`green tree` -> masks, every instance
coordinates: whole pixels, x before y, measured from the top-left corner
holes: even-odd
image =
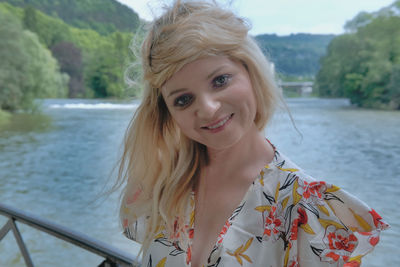
[[[0,43],[0,81],[0,108],[4,110],[13,111],[20,109],[31,110],[35,107],[34,98],[51,97],[61,97],[65,96],[68,76],[59,74],[57,61],[52,57],[50,51],[45,48],[39,41],[35,34],[22,28],[21,22],[11,15],[0,11]]]
[[[61,67],[61,71],[68,74],[70,78],[68,86],[69,88],[68,97],[72,98],[81,97],[85,96],[85,89],[83,79],[83,67],[81,50],[72,43],[68,42],[59,42],[51,47],[52,54],[58,61]]]
[[[25,28],[33,32],[37,32],[38,29],[37,24],[36,9],[29,5],[24,8],[23,20],[23,24]]]
[[[349,73],[345,75],[344,85],[345,89],[345,90],[344,94],[350,99],[351,103],[353,103],[359,105],[361,104],[364,97],[362,87],[363,78],[364,78],[361,74],[355,73]]]
[[[356,17],[349,21],[347,21],[344,27],[344,28],[347,32],[352,33],[356,32],[358,29],[359,28],[364,26],[371,22],[373,18],[373,16],[371,13],[365,12],[364,11],[362,12],[358,13]]]
[[[354,35],[347,34],[339,36],[332,40],[328,47],[326,56],[321,59],[321,68],[316,77],[316,89],[321,96],[336,97],[345,97],[344,83],[346,78],[346,74],[351,73],[358,73],[360,66],[359,64],[363,57],[368,56],[364,54],[360,53],[362,44],[359,41]]]
[[[321,59],[321,68],[316,77],[316,86],[320,96],[337,97],[347,97],[356,105],[370,108],[399,109],[400,105],[398,81],[398,66],[400,63],[400,17],[389,11],[380,11],[380,16],[374,17],[367,23],[356,26],[356,32],[349,34],[345,34],[337,37],[329,44],[326,56]]]
[[[110,54],[116,54],[115,50],[111,43],[107,45],[98,49],[95,54],[97,57],[92,59],[87,73],[87,77],[89,86],[93,91],[95,97],[117,97],[119,98],[124,96],[124,86],[122,82],[123,73],[118,61],[118,59],[114,57],[110,57]]]
[[[389,105],[390,109],[400,109],[400,64],[398,64],[393,66],[390,80],[387,86],[387,90],[390,98]]]
[[[129,52],[129,44],[132,37],[131,35],[117,32],[105,38],[102,42],[98,42],[99,46],[88,52],[89,56],[87,67],[85,74],[86,85],[91,88],[95,97],[115,97],[119,98],[136,96],[140,94],[139,88],[127,88],[124,82],[124,71],[128,63],[134,60],[134,58]]]
[[[126,43],[124,43],[123,37],[121,33],[116,31],[114,39],[115,40],[114,47],[115,55],[117,63],[119,64],[121,68],[124,66],[124,63],[127,53],[126,54],[127,48]]]

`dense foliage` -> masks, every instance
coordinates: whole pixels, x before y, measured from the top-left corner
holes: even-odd
[[[329,42],[334,38],[334,35],[323,35],[301,34],[294,34],[287,36],[278,36],[274,34],[266,34],[262,35],[259,35],[255,37],[265,54],[274,62],[276,71],[285,76],[299,76],[314,77],[319,69],[319,58],[324,55]]]
[[[14,111],[20,109],[34,109],[33,100],[38,97],[65,97],[67,89],[68,75],[63,75],[59,73],[59,67],[57,62],[52,56],[50,52],[44,45],[40,43],[36,35],[28,30],[24,30],[19,20],[10,14],[0,9],[0,76],[0,109],[10,111]]]
[[[7,2],[15,6],[18,6],[24,8],[30,6],[35,8],[43,12],[48,15],[57,17],[61,19],[65,22],[77,28],[90,29],[94,30],[104,35],[117,31],[130,32],[134,32],[139,25],[140,21],[137,13],[124,5],[114,0],[76,0],[72,1],[68,0],[53,0],[49,1],[37,0],[1,0],[0,2]]]
[[[30,6],[23,9],[4,3],[0,3],[0,10],[10,14],[17,20],[24,24],[24,28],[36,36],[47,50],[50,50],[52,54],[57,60],[60,66],[60,71],[70,77],[68,85],[67,97],[118,97],[135,96],[139,94],[140,88],[127,88],[124,83],[123,78],[123,73],[127,63],[133,61],[134,59],[129,50],[129,44],[133,34],[120,32],[115,32],[106,36],[101,35],[95,31],[88,29],[81,29],[70,26],[59,19],[48,16]]]
[[[61,72],[67,73],[70,77],[68,86],[69,88],[68,97],[72,98],[84,95],[85,91],[83,79],[83,70],[82,57],[81,50],[74,45],[72,42],[62,41],[55,44],[51,47],[51,51],[53,55],[58,61],[61,67]]]
[[[372,108],[395,109],[400,109],[400,15],[400,1],[396,1],[393,5],[378,12],[371,14],[361,13],[353,20],[346,24],[349,33],[337,37],[329,44],[326,56],[321,59],[321,68],[316,78],[316,86],[319,92],[320,96],[335,97],[347,97],[355,104],[359,106]]]

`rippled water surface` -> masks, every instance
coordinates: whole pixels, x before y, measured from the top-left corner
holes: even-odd
[[[10,125],[0,126],[0,202],[32,213],[111,244],[131,253],[136,253],[139,247],[122,237],[117,222],[118,194],[113,194],[107,199],[98,197],[107,181],[117,158],[124,131],[138,102],[105,102],[93,100],[49,100],[44,102],[44,115],[16,115]],[[373,253],[365,258],[362,266],[400,266],[400,213],[397,209],[400,205],[399,189],[400,181],[400,112],[376,111],[352,108],[346,100],[290,99],[288,103],[297,131],[285,110],[279,111],[266,130],[266,134],[279,150],[315,177],[340,186],[363,200],[375,209],[391,224],[391,228],[383,233],[381,243]],[[23,236],[36,266],[97,266],[102,259],[19,223]],[[25,266],[13,237],[9,233],[0,244],[0,266]],[[7,220],[0,215],[0,228]]]

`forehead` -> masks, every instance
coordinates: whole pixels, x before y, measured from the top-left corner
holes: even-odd
[[[225,56],[212,56],[195,60],[185,65],[178,71],[168,80],[164,84],[162,87],[162,91],[166,92],[172,90],[177,86],[186,85],[184,84],[196,81],[207,80],[210,78],[220,70],[232,67],[237,67],[237,63]]]

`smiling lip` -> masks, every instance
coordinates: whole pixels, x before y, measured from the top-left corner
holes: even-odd
[[[216,132],[223,129],[223,128],[226,124],[233,116],[233,113],[228,116],[217,121],[216,122],[203,127],[200,127],[204,129],[211,130],[212,132]]]

